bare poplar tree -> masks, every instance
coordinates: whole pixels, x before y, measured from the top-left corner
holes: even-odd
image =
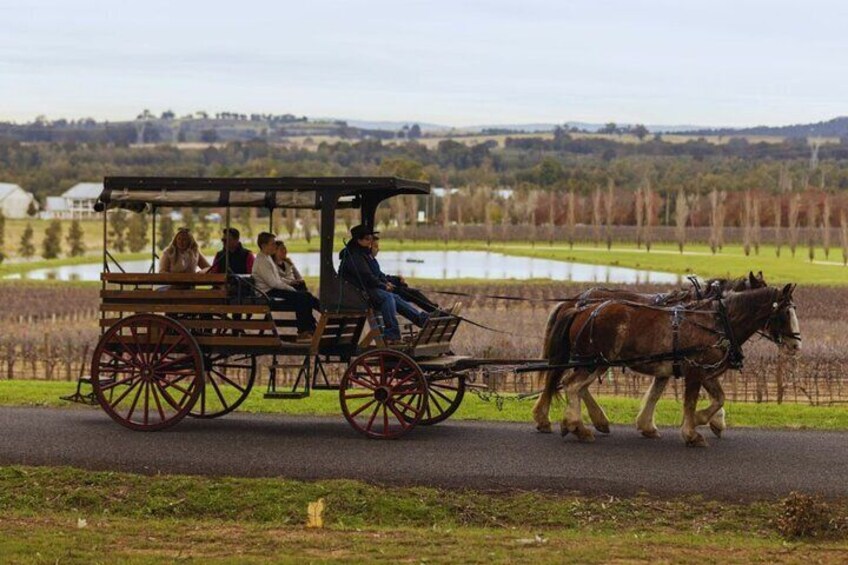
[[[554,189],[552,189],[547,193],[548,201],[548,241],[550,246],[552,246],[554,241],[556,228],[557,206],[557,201]]]
[[[411,230],[411,237],[414,242],[417,237],[418,219],[419,205],[418,196],[410,196],[407,201]]]
[[[398,238],[400,243],[403,243],[406,230],[406,216],[407,204],[405,201],[405,197],[398,197],[390,200],[393,215],[398,227]]]
[[[455,206],[457,230],[456,238],[460,241],[463,240],[464,231],[463,216],[463,212],[466,196],[458,187],[456,194],[454,194]]]
[[[754,248],[755,254],[759,255],[761,240],[761,201],[759,195],[755,193],[752,196],[752,241]]]
[[[815,228],[817,227],[818,213],[818,203],[813,201],[808,204],[806,212],[808,243],[808,256],[811,263],[815,258]]]
[[[601,233],[602,195],[600,187],[596,187],[592,196],[592,225],[593,243],[596,248],[599,244]]]
[[[502,212],[501,221],[501,227],[502,241],[504,242],[508,241],[508,231],[511,224],[512,212],[514,193],[512,196],[504,197],[501,207]]]
[[[799,222],[801,195],[796,193],[790,196],[788,215],[789,245],[792,257],[794,258],[798,242],[799,232]]]
[[[577,201],[574,189],[573,188],[568,192],[567,224],[567,236],[570,249],[573,249],[576,229],[576,209]]]
[[[710,204],[711,208],[710,213],[710,245],[712,253],[715,254],[722,250],[724,238],[725,209],[726,193],[714,188],[710,193]]]
[[[607,189],[607,193],[604,205],[605,209],[605,231],[607,250],[611,250],[613,238],[614,208],[615,196],[615,187],[613,179],[610,177],[608,180]]]
[[[646,250],[649,253],[651,249],[653,235],[652,228],[656,219],[656,211],[653,191],[649,180],[646,179],[646,183],[644,191],[645,201],[645,231],[644,229]]]
[[[535,247],[537,236],[537,215],[538,191],[532,189],[527,196],[527,208],[530,231],[531,246]]]
[[[743,249],[746,256],[750,255],[751,248],[752,230],[752,208],[753,206],[751,192],[747,190],[744,195],[743,202]]]
[[[302,210],[302,223],[304,239],[310,244],[311,240],[313,227],[313,210]]]
[[[285,218],[284,225],[288,235],[289,240],[293,237],[296,227],[297,222],[296,213],[295,209],[290,208],[285,210]]]
[[[684,189],[681,187],[678,191],[675,202],[675,210],[676,236],[680,253],[682,254],[686,243],[686,230],[689,213],[689,207]]]
[[[848,267],[848,213],[844,207],[840,212],[840,229],[842,249],[843,264]]]
[[[782,241],[782,216],[781,195],[775,195],[772,200],[774,221],[775,246],[776,256],[780,257]]]
[[[491,246],[494,228],[493,225],[493,217],[496,204],[492,199],[492,193],[491,189],[487,187],[485,190],[484,213],[484,221],[486,236],[487,246]]]
[[[443,224],[443,239],[446,246],[448,245],[450,234],[450,212],[452,200],[452,192],[450,188],[446,186],[443,198],[442,206]]]
[[[831,202],[829,194],[825,193],[823,198],[822,217],[822,242],[826,259],[829,259],[829,254],[831,242],[830,238],[831,210]]]
[[[643,235],[644,204],[645,204],[643,187],[641,186],[637,188],[635,195],[635,211],[636,229],[637,248],[641,249],[643,237]]]

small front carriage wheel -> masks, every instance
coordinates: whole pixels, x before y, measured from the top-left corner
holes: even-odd
[[[150,314],[141,314],[122,319],[109,328],[101,338],[93,354],[91,372],[93,390],[100,405],[115,421],[133,430],[144,431],[160,430],[174,425],[189,413],[200,395],[204,380],[203,356],[196,341],[182,325],[167,317]]]
[[[340,402],[345,417],[354,429],[371,438],[389,439],[398,438],[412,430],[425,414],[427,405],[427,383],[419,366],[412,358],[398,351],[386,349],[377,349],[359,356],[352,361],[340,382]]]

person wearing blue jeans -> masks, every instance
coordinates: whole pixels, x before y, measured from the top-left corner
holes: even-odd
[[[394,287],[390,282],[382,280],[374,274],[369,264],[370,248],[376,234],[370,226],[358,225],[351,229],[351,239],[340,253],[339,273],[341,277],[365,293],[373,307],[380,310],[383,318],[383,336],[390,344],[401,340],[400,329],[397,319],[397,312],[419,326],[423,326],[429,318],[428,314],[417,310],[408,302],[392,292]]]
[[[381,299],[380,308],[384,326],[383,332],[385,339],[397,341],[401,339],[400,329],[396,314],[398,313],[420,327],[426,324],[429,317],[427,313],[417,310],[408,302],[396,294],[388,290],[381,289],[377,289],[376,292]]]

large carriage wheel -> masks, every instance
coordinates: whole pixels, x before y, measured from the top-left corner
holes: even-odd
[[[149,314],[141,314],[122,319],[107,330],[100,340],[93,354],[91,373],[93,390],[100,405],[115,421],[133,430],[146,431],[160,430],[174,425],[187,415],[200,395],[204,379],[203,360],[200,350],[194,338],[181,324],[167,317]]]
[[[353,428],[371,438],[396,438],[410,432],[425,414],[427,403],[427,382],[418,364],[407,355],[394,350],[378,349],[361,355],[352,361],[340,382],[340,401],[344,415]]]
[[[447,420],[459,407],[464,397],[466,388],[465,377],[461,376],[447,375],[435,375],[428,378],[428,399],[424,415],[419,422],[420,425],[433,425]]]
[[[253,386],[256,374],[256,358],[252,355],[246,355],[228,356],[224,354],[215,353],[204,357],[205,381],[194,409],[190,412],[190,416],[198,418],[216,418],[232,412],[247,398]]]

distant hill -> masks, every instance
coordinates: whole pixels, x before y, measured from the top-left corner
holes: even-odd
[[[811,124],[798,124],[783,126],[758,126],[746,128],[727,128],[699,129],[683,132],[691,135],[758,136],[773,136],[795,138],[822,137],[848,137],[848,117],[845,116]]]

